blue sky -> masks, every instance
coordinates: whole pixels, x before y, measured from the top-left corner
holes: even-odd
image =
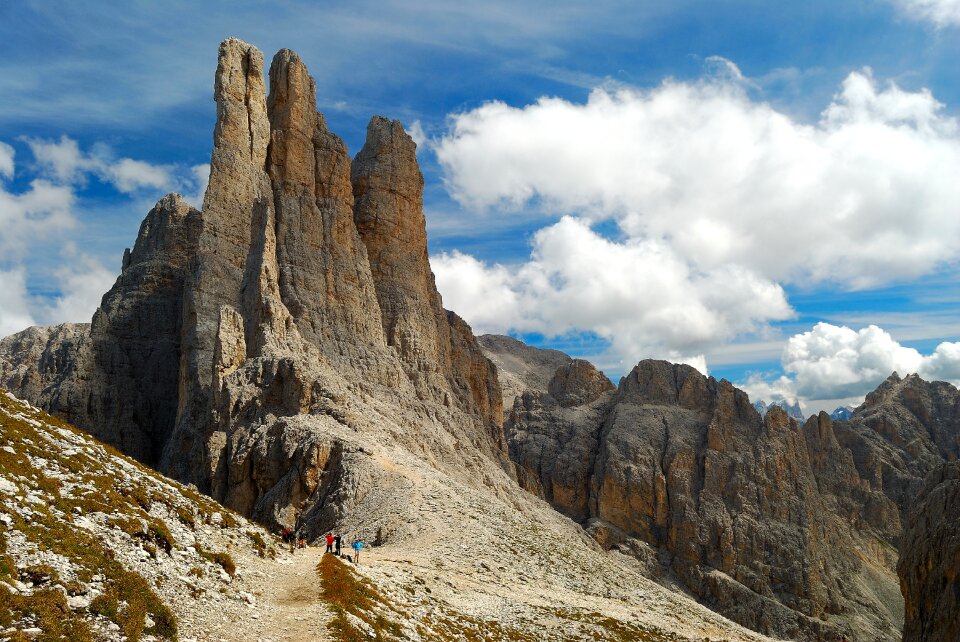
[[[360,149],[371,114],[399,118],[419,142],[431,254],[444,300],[481,331],[507,332],[593,360],[615,379],[648,355],[686,361],[745,386],[752,396],[800,398],[808,411],[856,401],[894,369],[957,382],[960,378],[957,260],[960,255],[960,151],[959,2],[955,0],[881,0],[845,2],[491,2],[487,3],[395,2],[256,3],[0,2],[0,335],[35,322],[87,321],[153,201],[174,189],[198,200],[209,158],[214,112],[212,82],[219,40],[236,35],[271,55],[282,46],[298,51],[317,81],[318,106],[353,153]]]

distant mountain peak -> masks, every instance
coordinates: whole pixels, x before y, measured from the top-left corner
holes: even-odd
[[[855,408],[851,406],[839,406],[830,413],[830,418],[835,421],[840,420],[850,420],[854,412]]]
[[[753,404],[754,407],[761,416],[765,417],[768,411],[775,406],[784,410],[787,415],[802,422],[805,421],[806,417],[798,400],[794,400],[791,404],[790,400],[783,399],[767,403],[763,400],[759,400]]]

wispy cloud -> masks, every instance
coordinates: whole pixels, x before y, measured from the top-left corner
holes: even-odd
[[[112,151],[105,145],[97,143],[89,153],[81,152],[78,142],[64,135],[57,141],[28,138],[22,139],[29,145],[40,171],[41,175],[64,184],[84,184],[90,174],[110,183],[120,192],[128,194],[142,189],[167,190],[176,184],[173,174],[175,167],[167,165],[157,165],[129,158],[114,158]]]
[[[26,277],[24,268],[20,267],[9,270],[0,270],[0,338],[36,324],[30,310],[30,305],[26,288]]]
[[[107,268],[85,248],[78,252],[76,238],[82,236],[87,221],[79,214],[86,189],[93,178],[114,190],[113,196],[138,216],[147,211],[149,201],[170,189],[179,189],[195,200],[201,201],[210,166],[157,165],[137,159],[116,157],[108,146],[99,142],[86,151],[73,139],[63,136],[54,140],[20,138],[32,156],[31,161],[15,163],[15,148],[9,144],[0,142],[0,288],[0,334],[4,335],[35,323],[57,323],[65,321],[88,321],[103,295],[115,279],[115,272]],[[31,295],[31,283],[44,278],[47,292],[44,296]],[[26,269],[27,263],[40,268],[33,273]]]
[[[907,15],[914,19],[928,21],[939,27],[953,27],[960,26],[960,0],[893,0],[898,7]]]

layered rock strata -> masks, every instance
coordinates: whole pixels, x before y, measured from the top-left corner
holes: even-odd
[[[495,486],[507,483],[510,469],[502,429],[502,401],[495,367],[484,357],[466,322],[443,309],[427,259],[420,174],[414,144],[398,122],[376,117],[370,123],[367,143],[354,162],[316,109],[315,83],[297,54],[282,49],[271,62],[268,96],[261,52],[246,43],[231,38],[221,43],[214,89],[217,113],[209,183],[201,211],[190,208],[176,195],[165,196],[146,217],[133,250],[124,256],[122,273],[89,325],[27,330],[0,343],[0,384],[181,480],[192,483],[228,505],[267,523],[301,524],[308,532],[331,524],[384,475],[353,435],[374,435],[424,458],[459,478]]]
[[[900,542],[900,557],[898,568],[902,592],[905,600],[905,623],[902,642],[946,642],[960,639],[960,464],[953,462],[936,467],[926,478],[922,490],[916,498]]]
[[[858,409],[852,422],[833,421],[824,412],[801,425],[774,407],[762,418],[742,391],[683,366],[644,360],[621,381],[615,392],[603,391],[601,375],[583,365],[574,379],[575,361],[536,351],[509,338],[484,336],[479,341],[503,371],[501,378],[518,390],[506,426],[509,448],[521,484],[582,524],[600,543],[635,555],[666,583],[678,580],[708,605],[755,630],[793,639],[823,639],[846,632],[890,640],[899,638],[903,606],[894,573],[901,524],[925,472],[943,460],[956,458],[960,394],[952,385],[893,375]]]

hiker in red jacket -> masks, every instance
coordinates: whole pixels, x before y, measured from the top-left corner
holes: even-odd
[[[334,537],[332,533],[326,533],[326,553],[333,553]]]

